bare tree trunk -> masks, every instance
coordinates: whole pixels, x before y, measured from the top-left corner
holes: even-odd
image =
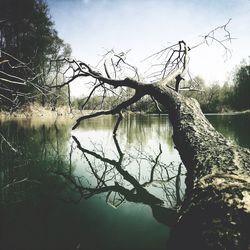
[[[173,137],[176,147],[187,170],[186,183],[187,187],[184,202],[179,212],[178,221],[172,232],[171,243],[173,249],[250,249],[250,160],[250,151],[236,145],[214,129],[203,114],[197,101],[193,99],[184,97],[168,88],[157,86],[150,86],[151,90],[155,99],[169,109],[169,117],[173,127]]]

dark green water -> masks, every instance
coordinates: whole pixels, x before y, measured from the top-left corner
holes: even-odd
[[[167,243],[170,227],[172,209],[178,207],[183,197],[184,191],[184,171],[180,167],[180,161],[178,153],[175,149],[171,138],[173,132],[166,116],[131,116],[125,118],[119,129],[117,138],[112,138],[112,129],[115,122],[114,118],[108,117],[87,121],[77,131],[71,132],[72,124],[60,122],[55,124],[30,120],[22,121],[0,121],[0,132],[18,152],[16,152],[0,137],[0,184],[1,188],[0,197],[0,249],[7,250],[69,250],[73,249],[96,250],[128,249],[133,250],[154,250],[167,249]],[[229,116],[207,116],[213,125],[226,136],[243,146],[250,147],[249,129],[250,119],[249,115]]]

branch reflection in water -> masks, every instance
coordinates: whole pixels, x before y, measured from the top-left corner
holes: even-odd
[[[176,164],[172,162],[168,164],[161,162],[162,149],[159,143],[159,153],[153,156],[144,153],[136,148],[135,153],[126,155],[122,151],[116,136],[112,136],[115,145],[117,161],[106,156],[103,148],[97,145],[94,145],[95,150],[90,150],[83,147],[77,137],[73,136],[72,137],[76,147],[72,143],[69,157],[70,161],[69,171],[55,171],[56,174],[64,177],[67,182],[79,193],[79,199],[75,200],[68,198],[67,202],[79,202],[82,198],[87,199],[95,195],[101,194],[105,194],[105,199],[107,204],[116,209],[126,201],[145,204],[151,207],[154,218],[161,223],[171,226],[176,222],[176,211],[180,205],[184,194],[183,187],[181,189],[181,176],[184,176],[182,163]],[[79,176],[72,173],[71,161],[74,150],[79,150],[82,154],[82,159],[87,163],[89,176]],[[133,174],[126,170],[133,166]],[[150,171],[143,171],[146,166],[150,166]],[[136,175],[134,170],[138,170]]]

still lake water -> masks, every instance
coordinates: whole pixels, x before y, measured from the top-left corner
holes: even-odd
[[[68,122],[60,122],[54,123],[30,120],[6,121],[0,121],[0,132],[18,152],[13,151],[7,143],[0,138],[0,241],[0,249],[7,250],[69,250],[73,249],[96,250],[111,250],[115,249],[128,250],[159,250],[167,249],[167,240],[169,235],[171,218],[173,209],[179,206],[183,197],[185,188],[184,181],[185,171],[182,167],[181,161],[172,141],[172,129],[166,115],[128,115],[122,122],[119,128],[117,138],[113,138],[112,131],[115,121],[115,117],[107,117],[90,120],[85,122],[76,131],[71,131],[72,124]],[[228,138],[245,147],[250,147],[249,127],[250,123],[250,114],[242,115],[211,115],[207,117],[216,128]]]

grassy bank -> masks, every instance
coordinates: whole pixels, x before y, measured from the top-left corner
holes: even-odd
[[[69,110],[71,109],[67,106],[58,106],[54,112],[50,106],[46,106],[44,107],[36,103],[33,104],[30,104],[23,107],[22,108],[15,112],[10,112],[0,111],[0,119],[4,120],[7,119],[14,119],[18,118],[23,119],[32,118],[42,120],[48,120],[61,119],[59,118],[66,119],[74,119],[74,120],[83,115],[86,115],[92,112],[91,110],[83,110],[81,111],[77,109]],[[239,114],[250,113],[250,109],[242,111],[229,111],[218,113],[206,113],[206,115],[215,115],[219,114],[224,115],[234,115]],[[125,113],[140,114],[151,114],[153,113],[135,111],[135,112],[128,111]]]
[[[86,110],[82,111],[78,110],[74,110],[74,108],[71,112],[69,106],[63,106],[57,107],[55,111],[54,112],[50,106],[46,106],[44,107],[36,103],[33,104],[27,105],[23,107],[17,111],[13,112],[8,112],[4,111],[0,112],[0,118],[4,119],[19,118],[27,118],[52,119],[56,119],[61,117],[64,118],[74,119],[82,115],[85,115],[90,113],[92,111]]]

